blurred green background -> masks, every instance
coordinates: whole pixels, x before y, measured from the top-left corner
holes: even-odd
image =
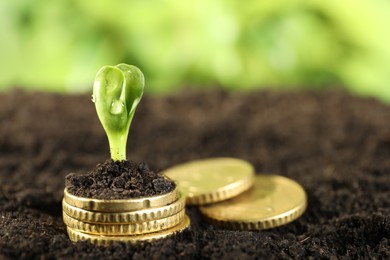
[[[54,1],[32,0],[2,0],[0,4],[0,91],[16,87],[37,90],[73,93],[90,91],[97,70],[104,65],[113,65],[123,62],[139,66],[144,73],[147,81],[146,91],[150,93],[169,93],[185,86],[193,86],[203,88],[214,86],[237,90],[249,90],[259,88],[295,89],[337,87],[347,89],[356,94],[375,96],[390,103],[390,0],[312,0],[300,1],[216,0],[212,1],[200,0],[192,2],[173,0],[120,0],[112,1],[62,0]]]

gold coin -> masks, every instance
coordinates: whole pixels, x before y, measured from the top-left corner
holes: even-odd
[[[200,205],[222,201],[234,197],[247,190],[253,185],[254,169],[252,165],[245,161],[239,159],[229,158],[217,158],[213,159],[207,159],[194,161],[175,166],[164,171],[165,175],[176,182],[179,188],[187,197],[187,204]]]
[[[190,220],[187,215],[185,215],[183,221],[177,225],[169,229],[157,232],[146,234],[141,235],[123,236],[115,236],[97,235],[87,234],[76,230],[69,227],[67,227],[67,230],[70,240],[74,242],[85,240],[97,245],[109,245],[115,242],[137,243],[143,241],[149,241],[148,242],[168,237],[183,231],[190,226]]]
[[[130,211],[141,210],[146,208],[161,207],[170,204],[178,199],[180,195],[177,187],[175,190],[166,194],[156,196],[146,197],[134,199],[118,199],[108,200],[96,199],[80,197],[70,194],[65,188],[64,193],[64,199],[66,203],[72,206],[90,211],[107,212],[125,212]]]
[[[155,208],[150,208],[142,210],[125,212],[97,212],[84,210],[70,205],[64,200],[62,201],[63,211],[69,216],[75,219],[79,220],[83,222],[94,223],[128,223],[141,222],[165,218],[174,215],[179,212],[182,211],[185,205],[185,197],[181,195],[178,200],[166,206]]]
[[[63,212],[63,219],[65,224],[69,227],[73,229],[78,230],[84,233],[100,235],[133,235],[150,233],[159,231],[173,227],[177,225],[184,220],[185,213],[185,209],[173,215],[165,218],[154,220],[134,223],[118,224],[100,224],[86,223],[75,219],[69,216]]]
[[[307,204],[307,199],[305,191],[299,184],[292,180],[281,176],[273,175],[257,175],[255,179],[254,187],[246,192],[230,200],[214,204],[201,207],[200,210],[203,215],[212,222],[222,227],[231,229],[248,230],[266,229],[276,227],[290,222],[298,218],[305,211]]]

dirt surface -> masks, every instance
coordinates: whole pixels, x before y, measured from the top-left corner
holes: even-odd
[[[193,207],[186,208],[192,222],[191,229],[173,238],[135,245],[118,244],[108,247],[97,247],[84,242],[73,244],[68,240],[61,216],[61,205],[65,175],[72,172],[85,173],[109,157],[108,143],[89,96],[67,96],[16,92],[0,95],[0,259],[96,259],[100,258],[125,259],[240,259],[329,258],[333,256],[356,259],[363,258],[390,259],[390,107],[371,99],[364,99],[337,92],[315,93],[284,93],[264,92],[230,95],[218,90],[200,93],[190,92],[168,97],[144,97],[134,118],[128,144],[128,158],[136,162],[146,162],[155,173],[173,165],[195,159],[225,156],[241,158],[253,163],[258,173],[276,173],[293,179],[302,184],[308,194],[308,209],[300,219],[283,227],[263,231],[243,232],[220,229],[203,221],[197,209]]]
[[[174,190],[176,186],[174,182],[166,178],[161,174],[151,171],[148,167],[146,163],[137,164],[131,161],[123,161],[115,162],[109,158],[104,163],[99,164],[86,174],[81,174],[71,173],[65,177],[65,186],[69,193],[77,196],[98,199],[120,199],[137,198],[165,194]]]

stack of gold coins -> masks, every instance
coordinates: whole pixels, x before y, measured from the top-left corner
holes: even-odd
[[[176,182],[178,186],[186,195],[188,204],[199,206],[200,211],[207,221],[224,228],[239,230],[255,230],[272,228],[286,224],[295,220],[303,214],[307,205],[307,199],[305,191],[299,184],[292,180],[279,175],[254,174],[254,167],[247,162],[239,159],[229,158],[212,158],[208,159],[198,160],[172,167],[166,170],[164,174]]]
[[[169,193],[157,196],[132,199],[103,200],[79,197],[71,194],[65,188],[63,202],[63,220],[67,227],[67,231],[69,236],[72,241],[86,240],[98,245],[107,245],[118,241],[132,243],[140,241],[150,241],[170,236],[185,229],[190,226],[190,221],[188,217],[185,213],[185,197],[176,189]]]

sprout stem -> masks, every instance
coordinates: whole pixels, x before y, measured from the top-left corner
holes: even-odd
[[[113,134],[109,136],[108,135],[110,150],[111,158],[115,161],[122,161],[126,160],[126,149],[127,137],[127,133],[125,134]]]

